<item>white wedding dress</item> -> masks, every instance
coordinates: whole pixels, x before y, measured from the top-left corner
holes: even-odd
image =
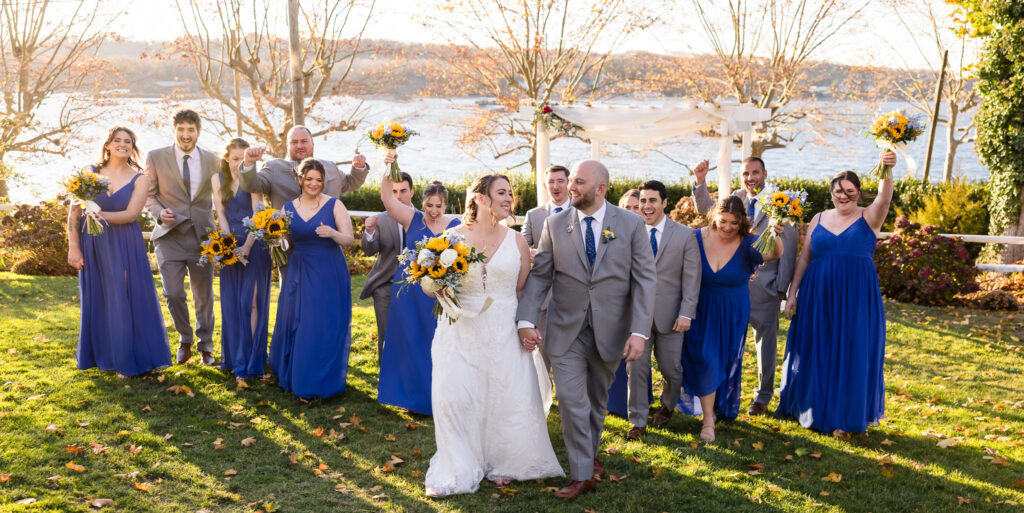
[[[550,399],[550,384],[542,390],[540,374],[536,365],[544,366],[537,351],[527,353],[518,339],[515,317],[518,302],[516,288],[520,265],[520,254],[513,230],[509,230],[488,263],[471,263],[458,297],[462,307],[471,312],[479,311],[488,296],[494,302],[476,318],[463,317],[450,325],[444,316],[439,319],[432,345],[432,403],[437,451],[431,458],[425,481],[427,495],[438,496],[476,492],[482,479],[530,480],[564,475],[551,445],[546,420],[545,393]]]

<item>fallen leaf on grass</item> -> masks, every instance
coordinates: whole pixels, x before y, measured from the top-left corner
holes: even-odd
[[[84,422],[79,422],[76,424],[80,427],[88,427],[90,423],[86,421],[82,421]]]
[[[391,434],[389,434],[385,436],[384,439],[389,442],[394,442],[397,440],[396,439],[395,435]]]
[[[225,476],[232,476],[237,475],[237,470],[233,469],[228,469],[222,474]]]
[[[418,477],[422,476],[423,473],[420,471],[412,471],[411,474],[412,477]]]
[[[894,471],[889,467],[882,467],[881,471],[881,475],[884,477],[889,478],[893,478],[894,476]]]
[[[383,485],[375,485],[368,490],[372,492],[377,491],[383,489]]]
[[[147,483],[134,483],[134,487],[138,490],[142,491],[147,492],[151,491],[151,484]]]
[[[959,496],[957,497],[958,501],[958,506],[965,504],[970,504],[973,500],[965,498],[960,496]]]
[[[31,504],[37,502],[37,499],[33,498],[25,498],[15,502],[15,504],[20,505],[24,505]]]
[[[254,418],[249,420],[250,423],[258,425],[259,424],[262,422],[262,418],[260,417],[256,417]]]
[[[810,453],[809,456],[813,458],[820,459],[822,458],[822,453],[819,451],[814,451]]]
[[[386,494],[379,494],[371,497],[371,499],[376,500],[388,500],[388,498]]]
[[[1012,483],[1011,486],[1014,487],[1024,488],[1024,479]]]
[[[112,499],[107,499],[93,499],[89,504],[91,508],[100,509],[104,507],[111,506],[115,503]]]
[[[128,481],[133,480],[138,476],[138,471],[136,471],[126,474],[116,474],[112,476],[114,478]]]
[[[328,470],[329,470],[330,467],[326,464],[324,463],[320,463],[316,469],[322,472]]]
[[[503,495],[512,496],[513,496],[519,493],[519,491],[518,490],[506,487],[501,487],[500,491]]]
[[[837,483],[841,481],[842,475],[831,471],[828,475],[821,478],[822,481],[827,481]]]
[[[764,443],[762,442],[756,442],[751,444],[753,449],[757,451],[762,451],[764,448]]]
[[[11,473],[0,473],[0,483],[7,482],[11,481]]]
[[[632,462],[636,464],[641,464],[641,462],[638,457],[632,456],[628,456],[627,459]]]
[[[955,437],[946,439],[936,442],[936,446],[943,449],[953,446],[964,440],[963,437]]]
[[[361,422],[362,419],[357,415],[353,414],[349,419],[350,423],[358,426]]]
[[[892,441],[888,439],[884,439],[880,444],[881,445],[891,446],[893,443]]]
[[[65,464],[65,468],[67,468],[71,470],[73,470],[80,473],[85,471],[85,467],[81,465],[75,463],[74,460],[72,460]]]
[[[765,466],[763,463],[753,463],[746,465],[746,466],[754,470],[758,470],[759,471],[764,470]]]
[[[420,456],[422,455],[422,451],[420,449],[416,449],[412,451],[411,455],[415,457],[416,456]]]
[[[416,423],[407,423],[405,426],[407,430],[412,431],[418,429],[419,425]]]
[[[60,435],[63,434],[63,430],[51,422],[45,429],[46,434],[47,433],[51,433]]]
[[[290,463],[294,465],[298,463],[298,458],[297,454],[289,454],[288,458]]]
[[[827,497],[831,494],[830,493],[826,491],[822,491],[818,494],[822,497]]]
[[[245,447],[249,447],[257,442],[257,439],[254,437],[248,437],[250,438],[245,438],[240,441],[241,445]]]
[[[767,485],[767,489],[772,492],[782,492],[785,490],[784,489],[774,484],[770,483]]]
[[[157,381],[161,383],[165,381],[166,377],[166,376],[161,374],[157,377]]]
[[[659,474],[665,472],[665,469],[663,468],[655,468],[653,469],[652,470],[652,474]]]
[[[559,490],[560,489],[556,486],[547,486],[549,487],[545,487],[540,490],[543,493],[554,492]]]
[[[184,385],[174,385],[167,388],[167,391],[173,392],[176,396],[184,392],[188,397],[195,397],[195,395],[189,387]]]
[[[143,449],[143,447],[141,446],[136,446],[132,444],[129,449],[130,454],[136,454],[140,453]]]
[[[78,453],[83,451],[84,447],[78,445],[78,443],[76,443],[71,445],[67,445],[65,449],[67,453]]]
[[[324,436],[325,431],[323,427],[317,427],[312,433],[312,435],[318,438],[320,438]]]
[[[615,483],[619,483],[624,480],[628,478],[628,475],[616,475],[615,473],[611,472],[609,474],[609,478],[611,482]]]
[[[141,409],[141,411],[146,412],[151,412],[152,410],[152,409],[148,404]]]
[[[997,466],[1004,467],[1010,466],[1010,462],[1003,458],[999,457],[994,457],[990,460],[992,464]]]
[[[811,450],[804,448],[799,448],[795,449],[795,454],[798,456],[805,456],[809,454]]]

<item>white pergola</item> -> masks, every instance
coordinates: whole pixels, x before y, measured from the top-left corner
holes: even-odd
[[[556,115],[583,128],[581,135],[591,141],[591,159],[600,160],[602,144],[648,144],[661,140],[690,135],[713,128],[720,136],[718,167],[719,191],[730,192],[732,144],[735,135],[742,133],[742,157],[750,156],[753,124],[770,120],[770,109],[758,108],[749,104],[729,103],[709,103],[685,100],[660,106],[638,105],[550,105]],[[543,172],[550,166],[550,135],[543,124],[537,124],[537,146],[536,179],[538,205],[548,201]],[[524,120],[532,120],[536,109],[532,105],[520,108],[519,115]]]

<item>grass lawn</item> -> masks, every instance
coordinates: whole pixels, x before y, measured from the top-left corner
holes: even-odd
[[[736,422],[720,423],[716,444],[698,444],[699,420],[677,414],[665,429],[651,429],[644,443],[623,441],[628,422],[609,417],[605,434],[603,460],[617,482],[599,483],[597,491],[569,504],[553,498],[551,490],[565,481],[517,483],[502,492],[486,482],[477,494],[436,501],[423,496],[423,480],[434,445],[431,419],[406,415],[375,403],[377,377],[373,314],[367,301],[354,306],[353,348],[346,394],[330,400],[304,403],[272,385],[255,381],[248,390],[237,390],[230,374],[192,364],[137,378],[120,378],[104,371],[76,371],[74,356],[78,324],[77,281],[0,273],[0,511],[89,511],[94,499],[113,499],[106,511],[146,512],[351,511],[653,511],[854,511],[858,512],[941,511],[1022,511],[1024,502],[1024,315],[888,304],[887,417],[880,426],[846,440],[806,431],[790,420],[741,416]],[[561,462],[566,462],[557,409],[549,417],[549,432]],[[756,377],[752,342],[748,341],[744,386],[752,391]],[[396,456],[404,463],[388,464]]]

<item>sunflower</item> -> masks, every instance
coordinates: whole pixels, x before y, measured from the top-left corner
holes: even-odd
[[[771,198],[772,203],[777,207],[785,207],[789,203],[789,199],[787,195],[783,192],[779,191],[774,193]]]
[[[72,178],[68,180],[67,185],[66,187],[69,192],[73,192],[77,190],[80,186],[80,182],[76,178]]]
[[[234,252],[230,252],[225,255],[221,262],[221,264],[225,266],[234,264],[238,262],[237,256]]]
[[[450,247],[450,243],[447,238],[443,237],[434,237],[426,242],[425,248],[439,253]]]
[[[381,139],[384,135],[384,131],[382,127],[378,126],[373,131],[371,135],[371,139],[377,140]]]
[[[209,245],[209,248],[212,254],[216,255],[217,254],[221,254],[223,251],[223,247],[222,243],[218,240],[212,240]]]
[[[226,249],[233,248],[237,246],[237,240],[233,233],[229,233],[221,236],[220,240],[224,245]]]
[[[790,200],[790,205],[792,206],[796,206],[800,205],[801,200],[799,197],[795,197]]]
[[[207,256],[207,257],[211,257],[215,256],[215,254],[210,247],[210,244],[204,244],[206,245],[201,245],[201,254]]]
[[[468,255],[470,251],[469,247],[465,244],[460,242],[456,244],[453,248],[460,256],[464,257]]]
[[[266,226],[266,231],[268,235],[272,237],[276,237],[281,236],[285,234],[285,228],[284,223],[280,220],[275,219],[269,221]]]
[[[789,209],[789,214],[797,218],[802,217],[803,209],[801,205],[795,204],[797,205],[791,205]]]
[[[904,134],[904,128],[898,125],[888,127],[888,131],[891,136],[895,139],[900,139]]]
[[[419,279],[426,273],[426,269],[417,262],[413,261],[409,266],[408,271],[411,277],[415,279]]]
[[[446,268],[440,265],[440,263],[436,263],[429,268],[428,272],[431,277],[436,278],[443,278],[447,272]]]
[[[452,269],[461,274],[465,274],[468,270],[468,262],[463,256],[459,256],[452,264]]]

